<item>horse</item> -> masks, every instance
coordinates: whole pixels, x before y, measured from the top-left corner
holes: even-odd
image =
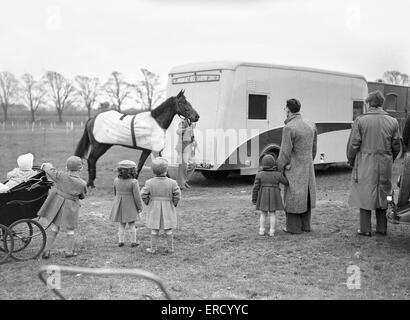
[[[158,106],[150,111],[142,112],[136,115],[128,115],[122,114],[116,111],[109,111],[103,112],[91,118],[86,122],[84,132],[78,143],[75,151],[75,155],[84,159],[90,148],[90,151],[87,159],[88,169],[88,178],[87,187],[94,188],[94,181],[96,177],[96,162],[104,153],[114,145],[119,145],[135,149],[142,150],[136,172],[138,177],[147,158],[154,151],[159,152],[160,157],[164,147],[165,139],[165,133],[172,122],[175,115],[177,115],[182,119],[186,119],[189,123],[199,121],[199,116],[197,112],[187,100],[184,94],[185,90],[181,90],[177,96],[173,96],[167,99]],[[104,132],[110,132],[115,135],[116,128],[123,128],[122,134],[126,134],[128,139],[127,143],[114,143],[108,138],[104,138]],[[141,123],[141,128],[138,128],[138,124],[133,123],[137,117]],[[98,122],[99,127],[98,131],[94,131],[96,122]],[[139,139],[138,135],[142,132],[147,135]],[[111,120],[116,121],[109,129],[108,127]],[[155,130],[155,137],[151,134],[150,130]],[[96,139],[96,134],[100,137]],[[101,141],[105,139],[110,141]],[[149,140],[157,140],[154,142]],[[155,148],[161,150],[154,150]]]

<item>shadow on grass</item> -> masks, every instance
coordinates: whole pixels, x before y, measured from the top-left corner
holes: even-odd
[[[253,185],[255,176],[256,175],[242,176],[238,172],[231,172],[227,177],[219,179],[208,179],[203,176],[198,170],[192,177],[189,183],[190,185],[204,187],[218,187],[222,188],[237,187],[248,187]],[[346,164],[339,164],[333,165],[325,169],[321,168],[319,169],[315,169],[315,175],[318,177],[322,177],[342,175],[349,174],[351,171],[351,167]],[[174,178],[176,177],[176,169],[170,171],[171,177]]]

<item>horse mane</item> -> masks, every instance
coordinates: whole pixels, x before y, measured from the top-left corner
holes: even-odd
[[[166,130],[170,125],[176,113],[175,103],[172,103],[175,98],[176,97],[170,97],[162,103],[156,108],[152,110],[151,111],[151,115],[157,122],[160,126],[162,128]]]
[[[176,97],[170,97],[163,102],[157,107],[155,109],[151,110],[151,116],[154,118],[156,118],[165,111],[164,109],[170,108],[171,100],[172,100]]]

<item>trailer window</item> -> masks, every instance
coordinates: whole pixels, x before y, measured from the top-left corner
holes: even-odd
[[[353,101],[353,122],[359,115],[363,114],[364,101]]]
[[[249,94],[248,107],[248,119],[255,119],[259,120],[262,119],[267,119],[267,95],[266,95]]]

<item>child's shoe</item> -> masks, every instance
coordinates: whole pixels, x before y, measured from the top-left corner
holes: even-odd
[[[124,245],[123,241],[122,243],[121,241],[119,244],[118,242],[118,247],[123,247]]]
[[[65,258],[68,258],[77,257],[77,255],[78,255],[76,251],[72,250],[74,251],[68,252],[65,254]]]
[[[42,255],[42,259],[49,259],[51,254],[50,251],[51,250],[46,250],[48,251],[44,251]]]
[[[133,248],[139,246],[139,243],[135,242],[134,242],[132,243],[131,244],[131,248]]]
[[[270,230],[269,232],[269,236],[272,237],[274,237],[275,233],[275,231],[274,230]]]
[[[260,229],[259,231],[259,235],[262,236],[266,235],[265,234],[265,230],[264,229]]]
[[[147,248],[146,251],[149,253],[154,254],[158,251],[156,250],[151,248]]]

